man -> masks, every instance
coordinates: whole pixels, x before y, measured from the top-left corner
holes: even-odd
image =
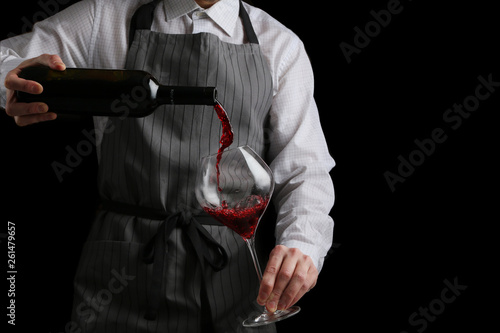
[[[1,104],[20,126],[57,119],[44,103],[23,104],[16,101],[14,90],[38,94],[44,89],[37,82],[22,80],[17,76],[22,68],[40,64],[59,70],[71,67],[143,69],[151,73],[163,84],[217,86],[233,124],[235,135],[233,146],[249,145],[263,157],[273,170],[276,184],[273,200],[277,212],[276,231],[277,245],[270,254],[259,291],[251,262],[242,239],[225,227],[201,222],[192,215],[198,213],[193,191],[199,158],[217,151],[219,123],[212,113],[201,108],[166,108],[142,119],[95,118],[99,163],[99,192],[105,204],[95,221],[84,249],[75,281],[73,324],[85,331],[165,331],[198,332],[203,329],[219,332],[244,331],[240,322],[252,312],[251,301],[255,300],[272,312],[290,307],[315,285],[332,239],[333,222],[328,214],[333,204],[333,187],[328,173],[335,164],[328,152],[313,96],[313,79],[311,67],[302,42],[290,31],[261,10],[237,0],[124,0],[84,0],[36,25],[31,33],[1,41],[0,75],[5,84],[0,93]],[[191,224],[205,229],[230,257],[227,263],[214,271],[200,260],[185,226]],[[273,324],[258,328],[263,332],[275,331]],[[145,259],[151,251],[153,259]]]

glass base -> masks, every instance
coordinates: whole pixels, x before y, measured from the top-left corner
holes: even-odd
[[[284,310],[279,310],[273,313],[269,313],[266,309],[264,313],[255,315],[250,317],[243,322],[243,327],[255,327],[265,325],[285,319],[290,317],[296,314],[300,311],[300,307],[297,306],[293,306],[289,308]]]

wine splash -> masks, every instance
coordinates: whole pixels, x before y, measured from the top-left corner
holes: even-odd
[[[244,200],[244,202],[232,209],[221,207],[210,208],[208,207],[202,207],[205,211],[217,220],[225,225],[237,233],[245,239],[250,239],[253,235],[257,227],[260,218],[267,206],[269,200],[269,196],[264,198],[260,196],[254,195]]]

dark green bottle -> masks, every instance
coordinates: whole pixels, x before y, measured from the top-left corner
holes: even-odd
[[[18,102],[43,102],[49,106],[49,111],[59,114],[69,114],[103,116],[136,117],[144,117],[150,115],[159,105],[216,105],[217,92],[215,87],[203,87],[169,86],[162,85],[150,74],[144,71],[136,70],[112,70],[68,68],[64,71],[56,71],[44,66],[37,66],[23,69],[18,77],[39,82],[43,87],[43,93],[36,95],[17,91],[17,98]]]

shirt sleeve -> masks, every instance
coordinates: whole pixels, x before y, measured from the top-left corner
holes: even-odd
[[[334,192],[332,180],[329,173],[336,163],[329,153],[321,125],[317,107],[313,96],[314,90],[314,79],[311,65],[302,42],[296,36],[287,46],[287,50],[280,61],[275,78],[275,94],[271,110],[268,159],[276,181],[274,196],[274,203],[277,209],[276,239],[277,243],[292,248],[297,248],[312,258],[319,272],[322,268],[325,256],[332,244],[334,223],[329,214],[334,202]]]
[[[83,0],[50,17],[43,21],[36,23],[33,28],[32,32],[24,34],[0,41],[0,86],[0,106],[5,107],[6,101],[6,89],[3,83],[8,72],[15,68],[25,60],[39,56],[46,53],[59,55],[68,67],[85,67],[87,63],[89,52],[89,47],[93,31],[93,25],[97,4],[97,0]]]

